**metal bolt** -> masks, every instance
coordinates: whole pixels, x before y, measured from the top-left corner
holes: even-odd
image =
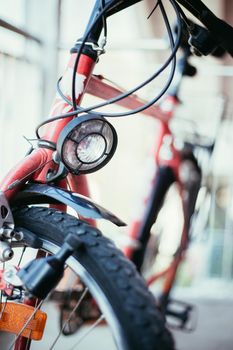
[[[14,253],[10,246],[8,242],[0,241],[0,261],[3,262],[4,262],[11,259],[12,258]]]
[[[9,247],[9,248],[4,251],[3,253],[3,257],[5,261],[6,261],[12,258],[14,254],[13,250]]]
[[[14,231],[13,237],[18,241],[21,241],[24,237],[23,232],[19,231]]]

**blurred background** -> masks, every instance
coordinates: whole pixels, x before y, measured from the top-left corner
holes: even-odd
[[[35,138],[34,130],[36,125],[47,117],[56,90],[56,81],[63,74],[69,55],[69,51],[76,39],[81,37],[95,0],[39,0],[0,0],[0,159],[1,179],[18,160],[23,157],[29,147],[28,141],[24,138]],[[203,300],[231,300],[233,288],[232,280],[233,274],[233,164],[232,160],[233,142],[232,134],[233,128],[232,116],[233,68],[232,59],[227,55],[221,59],[210,57],[193,57],[192,62],[198,71],[197,77],[184,79],[180,93],[181,104],[176,113],[178,129],[188,134],[197,131],[208,142],[217,137],[216,147],[208,174],[208,188],[211,194],[210,203],[205,224],[196,229],[195,236],[179,276],[176,293],[188,299],[198,299],[204,314],[208,315],[209,309]],[[96,173],[88,175],[92,196],[96,202],[109,209],[129,224],[140,212],[142,201],[146,196],[152,175],[153,163],[153,146],[155,141],[157,124],[154,119],[138,115],[112,121],[118,133],[119,143],[116,155],[108,165]],[[94,73],[103,75],[128,89],[150,76],[154,72],[169,53],[164,34],[164,27],[161,17],[156,13],[148,20],[146,19],[156,3],[152,0],[145,0],[108,20],[108,33],[107,54],[101,57]],[[209,0],[204,2],[220,17],[233,24],[233,0]],[[121,247],[125,244],[127,229],[118,229],[101,221],[100,228]],[[149,100],[159,91],[167,76],[166,74],[142,90],[140,96]],[[178,343],[181,350],[187,340],[178,334]],[[213,339],[216,346],[210,349],[228,349]],[[95,101],[88,95],[84,102],[85,106]],[[167,10],[172,21],[174,14],[168,5]],[[224,313],[227,314],[228,304],[224,305]],[[203,342],[199,349],[207,349]],[[170,219],[177,217],[174,211]],[[120,109],[115,107],[111,111]]]

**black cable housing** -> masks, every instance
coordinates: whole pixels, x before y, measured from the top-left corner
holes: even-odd
[[[77,107],[72,111],[64,114],[53,117],[39,124],[36,130],[36,134],[39,139],[39,129],[43,126],[54,121],[61,119],[66,118],[77,115],[81,113],[86,113],[90,112],[94,113],[99,116],[103,115],[109,117],[120,117],[132,115],[143,111],[151,106],[159,100],[167,90],[171,83],[174,76],[176,63],[176,53],[179,47],[182,33],[182,26],[181,17],[179,9],[175,0],[169,0],[175,12],[177,19],[178,24],[177,27],[178,28],[175,43],[173,36],[171,28],[165,9],[161,0],[159,0],[159,5],[165,24],[167,32],[169,37],[170,45],[172,51],[168,58],[159,70],[155,72],[152,76],[132,89],[115,97],[103,102],[96,105],[85,108]],[[168,67],[171,62],[172,64],[171,70],[169,76],[169,77],[164,87],[157,96],[147,103],[139,108],[127,112],[113,113],[115,114],[109,113],[97,112],[96,109],[112,104],[131,95],[132,94],[141,89],[152,81],[157,77]],[[74,89],[75,83],[75,79],[77,68],[81,54],[87,38],[95,24],[97,20],[99,20],[101,16],[104,16],[105,10],[106,12],[110,5],[109,3],[107,7],[106,5],[100,12],[95,21],[89,29],[84,38],[79,48],[75,63],[73,72],[72,87],[72,102],[63,94],[61,90],[59,85],[61,78],[58,80],[57,87],[58,92],[61,96],[69,105],[74,106],[73,98],[75,97]]]

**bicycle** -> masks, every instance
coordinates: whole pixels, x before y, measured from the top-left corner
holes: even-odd
[[[84,94],[96,80],[90,76],[101,52],[103,52],[106,38],[106,17],[134,4],[140,0],[118,1],[97,0],[95,4],[85,33],[82,39],[78,40],[71,50],[71,58],[61,84],[71,75],[72,81],[72,93],[68,95],[69,88],[58,83],[58,95],[53,106],[50,119],[40,124],[37,129],[38,149],[30,149],[27,156],[7,174],[1,184],[1,222],[0,258],[3,264],[0,281],[1,293],[0,330],[15,335],[7,345],[7,349],[22,350],[29,349],[33,340],[40,340],[44,332],[46,320],[46,313],[40,309],[62,277],[66,266],[70,267],[80,279],[74,294],[80,297],[73,310],[73,314],[82,302],[91,299],[91,305],[98,315],[93,316],[86,309],[80,315],[80,326],[90,321],[93,326],[78,340],[80,341],[105,320],[111,328],[117,348],[133,350],[142,349],[173,349],[173,340],[165,327],[162,315],[155,307],[154,299],[133,267],[114,246],[111,242],[102,236],[99,230],[86,222],[65,214],[66,207],[70,206],[82,217],[91,219],[104,218],[119,226],[125,224],[114,215],[78,193],[89,194],[85,174],[98,170],[110,160],[115,152],[117,141],[116,133],[111,124],[97,110],[101,105],[84,108],[79,107]],[[175,54],[178,48],[181,34],[181,16],[186,17],[175,1],[170,0],[178,19],[178,32],[176,41],[173,37],[163,4],[159,2],[170,40],[172,52],[163,69],[173,62],[170,77],[165,87],[158,96],[148,103],[136,101],[140,106],[127,113],[118,113],[113,117],[128,115],[148,109],[157,110],[153,105],[167,89],[173,77],[175,68]],[[221,44],[232,54],[231,41],[224,38],[233,31],[231,27],[214,17],[210,13],[202,20],[213,27],[213,33],[217,32],[217,45]],[[112,99],[106,103],[121,102],[139,88],[139,87]],[[24,254],[28,247],[34,249],[34,255],[25,266],[24,262]],[[57,338],[51,344],[50,349],[55,347],[60,336],[72,317],[72,311],[67,323],[63,324]],[[8,262],[12,262],[14,250],[20,249],[16,265],[7,267]],[[39,129],[47,124],[44,135],[40,138]],[[55,208],[38,207],[33,204],[46,204]],[[102,29],[104,33],[102,45],[98,44]],[[1,345],[6,346],[1,333]],[[156,72],[153,78],[160,74]]]

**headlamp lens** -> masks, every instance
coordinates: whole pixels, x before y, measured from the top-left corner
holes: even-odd
[[[88,135],[85,137],[83,139],[78,145],[77,150],[76,148],[76,153],[79,160],[84,163],[92,163],[97,161],[102,157],[103,157],[106,150],[106,141],[105,139],[102,135],[95,133]]]

